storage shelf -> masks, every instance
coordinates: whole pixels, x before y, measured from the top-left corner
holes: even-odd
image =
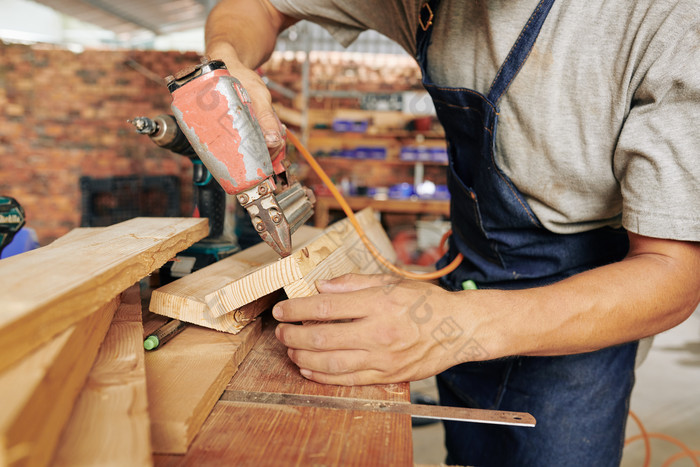
[[[436,166],[447,166],[448,162],[432,161],[409,161],[397,159],[367,159],[355,158],[357,159],[349,158],[324,156],[316,157],[315,155],[317,161],[322,164],[327,163],[338,165],[347,164],[348,166],[359,163],[380,164],[391,164],[415,166],[416,164],[420,164]]]
[[[425,200],[421,199],[411,200],[404,200],[394,199],[380,200],[368,197],[362,197],[356,196],[345,198],[352,210],[357,211],[365,208],[370,207],[379,212],[422,214],[431,214],[449,216],[450,208],[450,200]],[[318,196],[315,207],[314,223],[316,227],[324,227],[329,224],[331,210],[341,210],[340,206],[336,199],[331,196]]]
[[[318,137],[325,138],[354,139],[361,139],[369,137],[374,138],[412,139],[422,137],[426,140],[440,140],[444,141],[445,135],[443,131],[422,131],[394,129],[388,130],[382,130],[370,127],[366,132],[337,132],[331,129],[321,129],[315,128],[310,131],[310,138]]]

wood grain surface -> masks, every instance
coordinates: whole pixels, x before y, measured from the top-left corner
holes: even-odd
[[[115,297],[96,312],[89,315],[28,355],[0,374],[0,465],[25,465],[40,466],[47,465],[51,459],[65,425],[69,419],[75,402],[78,397],[119,304],[119,297]]]
[[[159,288],[152,292],[149,310],[155,313],[224,332],[237,333],[251,320],[277,301],[277,295],[265,294],[250,303],[232,310],[228,313],[216,315],[212,313],[205,300],[206,296],[211,294],[262,266],[278,260],[278,256],[266,243],[260,243]],[[293,236],[293,244],[304,244],[321,234],[321,229],[303,226]]]
[[[183,218],[137,218],[85,235],[81,232],[75,241],[60,242],[5,259],[0,266],[0,297],[4,298],[0,315],[0,371],[18,360],[69,327],[92,313],[135,282],[146,276],[193,243],[207,235],[208,223],[206,219]]]
[[[152,459],[144,358],[140,286],[136,284],[122,293],[122,301],[114,316],[109,329],[63,433],[52,464],[56,466],[100,466],[113,465],[152,466]]]
[[[331,236],[331,232],[336,233],[336,247],[328,256],[307,272],[298,280],[284,287],[285,294],[291,298],[308,296],[317,294],[316,281],[323,279],[332,279],[349,273],[372,274],[384,273],[388,271],[369,251],[354,228],[350,224],[348,219],[335,224],[325,231],[327,236]],[[396,262],[396,253],[389,238],[381,225],[374,215],[368,217],[363,210],[363,215],[359,215],[358,219],[367,237],[379,252],[388,262],[392,263]]]
[[[153,451],[159,453],[184,453],[240,364],[259,336],[261,328],[260,321],[249,324],[242,332],[235,335],[223,333],[193,325],[189,326],[165,345],[146,354],[146,370]]]

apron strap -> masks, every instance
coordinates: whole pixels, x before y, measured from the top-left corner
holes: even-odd
[[[534,45],[543,24],[555,0],[541,0],[527,22],[498,72],[494,80],[488,93],[488,100],[494,104],[497,104],[501,97],[507,90],[527,59]]]

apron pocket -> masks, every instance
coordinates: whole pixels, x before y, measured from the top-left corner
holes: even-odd
[[[448,175],[448,185],[451,195],[451,216],[453,231],[457,236],[459,241],[484,259],[502,267],[506,267],[495,244],[489,237],[484,227],[476,193],[461,181],[450,164]]]

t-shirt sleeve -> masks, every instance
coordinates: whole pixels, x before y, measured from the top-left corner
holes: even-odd
[[[322,26],[341,44],[346,47],[352,43],[360,33],[366,30],[374,30],[386,36],[395,41],[410,53],[415,49],[415,26],[417,26],[418,11],[417,2],[400,0],[371,2],[359,0],[270,0],[273,6],[283,13],[296,19],[303,20],[309,20]]]
[[[620,134],[614,158],[615,175],[619,181],[623,199],[622,224],[627,230],[646,236],[700,242],[700,141],[700,24],[696,18],[680,29],[678,24],[665,26],[675,28],[671,35],[659,30],[658,38],[666,36],[665,40],[653,40],[646,49],[644,61],[650,57],[650,63],[635,70],[641,77],[632,97],[632,105]]]

